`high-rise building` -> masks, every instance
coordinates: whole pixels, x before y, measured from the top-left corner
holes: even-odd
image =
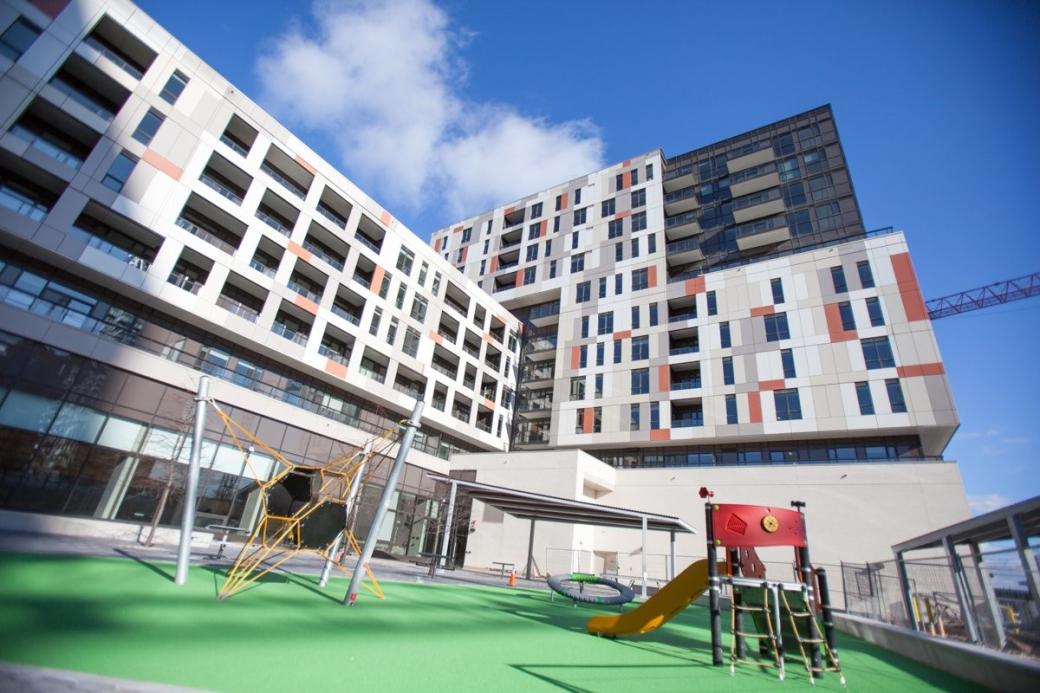
[[[178,515],[195,385],[208,373],[216,402],[273,448],[292,460],[323,463],[394,424],[420,399],[427,405],[392,516],[379,535],[390,553],[415,555],[436,549],[439,487],[430,474],[456,473],[498,484],[680,515],[697,525],[698,502],[689,489],[705,483],[727,487],[736,500],[779,503],[800,494],[822,509],[871,508],[867,518],[839,517],[816,544],[837,558],[841,536],[855,543],[855,558],[967,514],[957,466],[940,457],[958,421],[902,233],[865,232],[830,109],[824,107],[671,159],[655,150],[437,231],[428,245],[127,0],[0,0],[0,448],[0,525],[27,526],[42,512],[77,530],[131,535],[156,515],[159,499],[173,489],[160,520],[171,525]],[[206,430],[199,524],[252,526],[258,510],[254,479],[271,473],[273,459],[256,449],[247,464],[217,421]],[[528,535],[477,504],[462,511],[454,553],[479,566],[525,553]],[[633,538],[577,526],[539,539],[539,549],[592,553],[581,567],[625,569]],[[377,479],[362,495],[358,531],[366,533],[379,489]]]

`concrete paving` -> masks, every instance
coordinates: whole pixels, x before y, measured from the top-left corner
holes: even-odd
[[[0,693],[70,693],[191,693],[198,690],[95,675],[79,672],[41,667],[4,663],[0,662]]]

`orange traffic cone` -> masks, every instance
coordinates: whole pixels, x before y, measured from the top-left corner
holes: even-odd
[[[515,569],[511,571],[511,573],[508,582],[508,587],[515,587],[517,582],[516,577]]]

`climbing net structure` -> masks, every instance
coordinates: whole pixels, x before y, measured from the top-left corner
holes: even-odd
[[[373,459],[382,461],[386,452],[400,439],[401,426],[388,428],[368,441],[363,448],[347,452],[322,465],[294,463],[269,446],[229,416],[211,399],[210,404],[218,414],[257,482],[260,490],[260,516],[229,572],[217,598],[223,600],[247,588],[294,557],[308,553],[320,556],[349,576],[334,555],[344,539],[355,552],[361,553],[358,543],[349,528],[348,518],[364,485],[379,465],[368,464]],[[280,469],[264,482],[250,463],[249,444],[275,459]],[[365,569],[372,583],[365,588],[380,598],[384,596],[370,568],[366,564]]]

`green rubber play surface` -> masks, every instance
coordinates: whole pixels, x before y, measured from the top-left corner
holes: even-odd
[[[339,604],[347,585],[342,578],[321,591],[314,576],[276,576],[222,603],[213,599],[222,576],[203,568],[192,569],[188,586],[179,589],[172,583],[173,565],[122,559],[94,559],[0,554],[0,660],[220,691],[360,690],[381,691],[510,691],[519,690],[622,691],[811,690],[799,660],[789,657],[787,682],[780,683],[772,669],[743,664],[731,678],[728,667],[711,667],[706,609],[692,607],[663,628],[634,640],[604,640],[584,633],[585,619],[610,609],[572,606],[543,592],[385,582],[386,600],[380,601],[363,591],[357,606],[348,609]],[[839,636],[840,653],[851,690],[970,690],[965,682],[847,636]],[[816,685],[818,690],[841,690],[836,676],[830,673]]]

